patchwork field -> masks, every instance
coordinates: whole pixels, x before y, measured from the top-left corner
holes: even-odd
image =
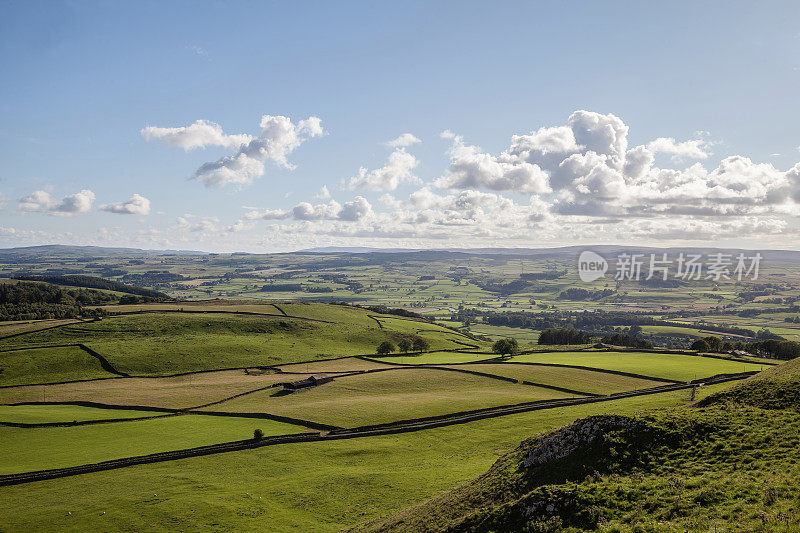
[[[360,310],[329,305],[309,306],[295,304],[286,311],[300,312],[309,320],[280,317],[253,316],[234,313],[149,313],[112,316],[96,322],[68,325],[8,339],[4,344],[4,349],[46,345],[83,344],[105,357],[116,371],[133,375],[161,375],[206,370],[271,365],[341,356],[372,354],[379,343],[387,340],[396,342],[405,336],[419,333],[429,342],[431,349],[460,349],[467,338],[436,325],[376,315]],[[102,376],[76,365],[66,364],[73,374],[71,379],[88,379]],[[31,369],[12,369],[20,362],[8,360],[4,374],[33,376]],[[340,321],[328,323],[316,318]],[[38,377],[27,382],[42,382]]]
[[[631,413],[647,409],[677,406],[688,401],[687,391],[669,393],[509,416],[411,433],[318,443],[284,445],[141,466],[15,486],[0,487],[0,496],[7,502],[0,517],[0,529],[118,529],[145,530],[166,520],[174,530],[198,529],[208,524],[222,524],[232,530],[313,531],[335,531],[406,508],[474,477],[485,471],[500,455],[518,446],[520,440],[585,416],[602,413]],[[52,463],[70,464],[52,441],[42,443],[49,456],[37,461],[17,448],[16,461],[27,460],[20,465],[33,468]],[[93,448],[80,450],[76,460],[93,460],[104,456]],[[234,433],[253,427],[253,423],[243,423]],[[88,428],[60,428],[54,431],[86,430]],[[135,423],[116,424],[120,427],[133,427]],[[107,441],[108,436],[88,436]],[[4,442],[13,435],[3,432]],[[88,442],[71,436],[70,441]],[[187,416],[173,420],[195,419]]]
[[[240,397],[208,408],[207,410],[250,413],[264,412],[343,427],[352,427],[447,414],[462,411],[519,403],[568,397],[572,395],[543,388],[512,383],[464,373],[434,369],[401,369],[338,377],[332,382],[310,389],[288,394],[267,390]]]
[[[170,377],[156,378],[130,378],[89,381],[42,386],[13,387],[0,388],[0,402],[10,403],[32,401],[87,401],[119,405],[148,406],[178,409],[182,409],[219,401],[241,393],[283,382],[301,379],[303,375],[272,373],[247,373],[243,370],[231,370],[229,371],[207,372]]]
[[[422,425],[410,433],[372,435],[359,429],[342,440],[283,444],[34,482],[0,488],[0,498],[14,502],[0,518],[0,530],[47,527],[82,529],[146,528],[146,522],[168,520],[177,531],[221,524],[235,530],[334,531],[398,511],[478,474],[521,439],[595,413],[624,413],[660,407],[675,407],[725,388],[727,383],[691,390],[646,391],[646,395],[610,400],[597,396],[638,391],[714,374],[760,369],[763,364],[666,353],[596,351],[589,346],[535,346],[537,352],[504,359],[491,352],[491,345],[437,324],[338,305],[278,302],[274,304],[208,302],[178,307],[176,303],[116,307],[120,313],[93,322],[69,323],[4,339],[0,348],[0,438],[3,445],[0,475],[79,466],[104,461],[252,439],[256,429],[265,437],[313,432],[324,437],[331,427],[352,428],[376,424],[397,427],[412,419],[435,417],[446,426]],[[378,343],[422,336],[430,345],[428,352],[375,356]],[[282,384],[324,374],[334,380],[291,393]],[[544,409],[508,414],[508,406],[545,402]],[[478,409],[491,419],[460,418],[462,412]],[[24,509],[31,497],[39,498],[35,516]],[[58,402],[94,402],[91,408]],[[588,368],[555,367],[529,363],[550,363]],[[591,398],[597,403],[569,404]],[[16,427],[12,424],[32,424],[40,427]]]

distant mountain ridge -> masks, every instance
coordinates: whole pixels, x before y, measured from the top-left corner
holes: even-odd
[[[0,257],[7,256],[27,256],[38,255],[61,256],[71,256],[75,257],[86,256],[113,256],[136,255],[207,255],[207,252],[198,251],[176,250],[149,250],[133,248],[115,247],[83,246],[78,246],[54,244],[55,245],[41,245],[0,249]]]
[[[760,250],[714,247],[654,247],[630,245],[574,245],[569,246],[546,248],[383,248],[357,247],[318,247],[283,253],[296,254],[351,254],[380,256],[390,254],[400,254],[420,256],[424,258],[440,257],[444,258],[452,254],[463,256],[497,256],[510,258],[517,257],[548,257],[564,259],[575,259],[583,251],[590,250],[608,258],[624,253],[633,254],[667,253],[673,260],[680,252],[698,254],[724,253],[735,255],[742,253],[751,256],[757,252],[761,253],[764,261],[800,263],[800,250]],[[264,254],[239,252],[227,253],[212,253],[203,251],[183,250],[151,250],[134,248],[60,245],[42,245],[34,246],[0,249],[0,259],[47,257],[111,257],[157,255],[203,255],[272,255],[266,252]]]

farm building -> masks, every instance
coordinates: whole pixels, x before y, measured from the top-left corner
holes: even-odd
[[[333,381],[333,377],[324,375],[320,376],[313,376],[297,381],[284,383],[284,390],[297,390],[317,386],[321,384]]]

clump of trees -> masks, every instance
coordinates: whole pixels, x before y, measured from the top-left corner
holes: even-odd
[[[0,320],[27,320],[71,318],[91,316],[101,316],[107,313],[100,309],[88,309],[83,306],[92,305],[104,305],[117,302],[117,297],[109,293],[88,289],[69,289],[45,283],[12,282],[0,284]]]
[[[581,288],[569,288],[559,294],[559,299],[571,300],[573,301],[596,300],[602,299],[602,298],[613,295],[616,292],[612,289],[606,289],[595,291],[593,291]]]
[[[601,337],[601,343],[608,344],[615,346],[622,346],[627,347],[648,349],[653,348],[653,344],[649,341],[635,336],[618,333]]]
[[[745,343],[740,341],[734,342],[726,341],[714,336],[708,336],[703,338],[695,340],[691,345],[691,349],[699,352],[714,353],[729,353],[735,350],[740,350],[753,354],[777,359],[786,360],[792,359],[800,356],[800,343],[783,339],[769,338],[749,343]]]
[[[543,345],[560,345],[587,344],[591,342],[592,337],[588,332],[576,329],[565,328],[561,329],[546,329],[541,332],[538,340],[538,344]]]
[[[505,338],[497,340],[494,344],[492,348],[493,352],[504,356],[515,355],[519,353],[519,348],[518,341],[513,338]]]
[[[404,337],[397,342],[397,347],[401,352],[406,353],[411,351],[416,352],[422,352],[429,349],[429,345],[428,341],[421,337],[414,335],[416,336]]]
[[[13,278],[25,281],[36,281],[73,287],[89,288],[110,290],[125,293],[138,295],[155,299],[170,299],[168,295],[154,290],[138,287],[107,279],[92,276],[80,275],[18,275]],[[182,276],[179,276],[181,280],[186,279]]]

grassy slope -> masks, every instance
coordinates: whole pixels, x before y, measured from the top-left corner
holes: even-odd
[[[399,510],[426,499],[484,472],[501,454],[514,448],[523,437],[566,424],[579,417],[608,412],[627,413],[686,402],[687,392],[670,393],[510,416],[412,433],[320,443],[292,444],[128,468],[30,484],[0,488],[0,500],[5,502],[0,519],[0,530],[97,529],[193,531],[200,529],[239,531],[333,531]],[[67,463],[72,453],[48,436],[54,432],[38,434],[36,439],[26,441],[48,445],[50,459],[28,458],[40,467],[59,457]],[[82,454],[91,452],[98,460],[104,457],[90,447],[78,451]],[[108,436],[95,435],[90,438],[117,441],[111,432]],[[241,431],[253,426],[245,421]]]
[[[706,397],[696,404],[707,408],[682,408],[635,417],[635,425],[629,429],[605,432],[604,436],[582,445],[565,456],[550,459],[540,465],[525,467],[524,460],[532,450],[547,448],[547,437],[528,440],[496,462],[488,472],[476,480],[390,518],[373,522],[362,528],[371,531],[558,531],[562,530],[643,531],[706,531],[710,529],[760,531],[800,531],[800,517],[796,513],[800,464],[794,452],[800,444],[800,420],[796,392],[800,382],[800,363],[791,362]],[[784,390],[785,403],[766,402],[770,412],[751,406],[763,404],[764,391]],[[569,427],[550,435],[571,431]]]
[[[721,373],[733,373],[763,369],[761,364],[731,361],[707,357],[673,354],[628,352],[624,353],[594,352],[566,352],[564,353],[529,354],[515,357],[510,361],[566,364],[584,366],[629,372],[655,377],[685,381],[706,377]]]
[[[762,372],[747,379],[733,387],[709,396],[697,403],[701,406],[705,406],[729,403],[747,405],[767,409],[791,409],[800,410],[800,357]]]
[[[245,396],[208,408],[217,411],[244,412],[265,412],[346,427],[390,422],[398,420],[447,414],[459,411],[572,396],[558,391],[512,383],[464,373],[430,369],[402,369],[337,378],[331,383],[285,395],[269,390]]]
[[[107,372],[101,367],[99,360],[93,357],[83,350],[77,347],[60,347],[58,348],[30,349],[10,351],[0,351],[0,385],[4,386],[86,379],[113,377],[114,375]]]
[[[38,346],[52,344],[83,343],[105,356],[117,370],[136,375],[158,375],[201,370],[286,363],[332,357],[373,353],[376,346],[384,340],[397,340],[401,335],[424,329],[423,335],[430,343],[432,349],[459,348],[451,339],[466,339],[435,325],[387,317],[383,329],[363,310],[323,304],[289,304],[287,312],[334,322],[327,323],[269,317],[209,314],[154,313],[111,317],[98,322],[72,325],[46,331],[36,332],[6,340],[3,347]]]

